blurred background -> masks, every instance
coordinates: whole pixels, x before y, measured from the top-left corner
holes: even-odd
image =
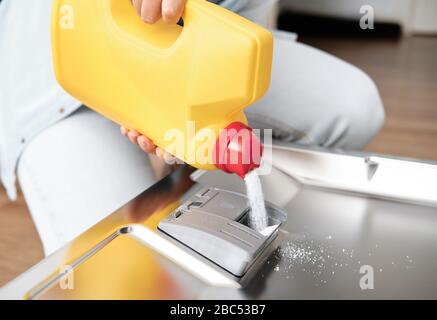
[[[386,123],[380,134],[369,144],[366,151],[420,159],[437,161],[437,0],[281,0],[271,16],[270,26],[294,32],[299,35],[299,41],[328,52],[361,68],[373,78],[379,88],[386,110]],[[0,185],[0,286],[23,272],[43,258],[42,247],[22,196],[17,203],[8,202],[4,191]],[[361,29],[360,22],[364,16],[363,9],[372,9],[374,16],[373,29]]]
[[[386,123],[381,133],[369,144],[367,151],[437,161],[437,0],[282,0],[278,9],[278,28],[298,33],[300,41],[328,52],[361,68],[373,78],[379,88],[386,110]],[[374,14],[374,29],[361,29],[359,23],[364,14],[359,11],[370,6]]]

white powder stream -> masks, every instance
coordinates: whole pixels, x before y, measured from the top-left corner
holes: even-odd
[[[263,232],[268,226],[268,220],[265,205],[261,182],[259,177],[255,170],[246,175],[245,179],[248,199],[251,208],[251,212],[249,218],[250,227],[259,232]]]

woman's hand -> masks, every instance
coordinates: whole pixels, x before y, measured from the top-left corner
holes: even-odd
[[[153,24],[162,18],[164,22],[171,24],[171,23],[176,24],[181,17],[185,6],[186,0],[132,0],[132,3],[140,16],[144,22]],[[156,153],[157,156],[168,164],[173,164],[177,161],[172,155],[159,148],[154,145],[153,141],[135,131],[130,131],[124,127],[121,127],[121,133],[128,138],[133,144],[137,145],[146,153]]]
[[[181,17],[185,6],[186,0],[131,0],[134,6],[144,22],[153,24],[162,18],[164,22],[171,24],[176,24]]]
[[[155,153],[159,158],[167,163],[167,164],[172,165],[176,163],[176,158],[169,153],[156,146],[150,139],[140,134],[136,131],[130,130],[124,127],[121,127],[121,131],[122,135],[126,137],[134,144],[139,146],[141,150],[142,150],[146,153]]]

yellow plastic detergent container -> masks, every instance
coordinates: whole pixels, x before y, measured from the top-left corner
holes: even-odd
[[[153,25],[145,24],[137,14],[130,0],[54,0],[52,26],[53,58],[57,80],[66,91],[89,107],[117,123],[147,136],[158,146],[170,152],[188,164],[203,169],[221,169],[243,175],[260,164],[251,157],[249,163],[228,164],[229,158],[218,146],[217,139],[224,128],[232,128],[238,132],[246,128],[247,122],[243,110],[265,94],[269,86],[272,60],[273,38],[269,31],[221,7],[203,0],[188,0],[183,17],[183,26],[166,24],[161,21]],[[226,148],[247,148],[249,144],[263,150],[253,133],[249,140],[236,143],[231,136],[224,137]]]

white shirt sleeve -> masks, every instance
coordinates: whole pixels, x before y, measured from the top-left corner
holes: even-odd
[[[81,103],[70,96],[59,86],[55,78],[52,63],[50,27],[52,4],[52,0],[2,0],[0,7],[0,157],[1,178],[12,200],[16,195],[14,186],[15,180],[15,167],[20,154],[26,144],[38,133],[69,114],[79,107]]]

